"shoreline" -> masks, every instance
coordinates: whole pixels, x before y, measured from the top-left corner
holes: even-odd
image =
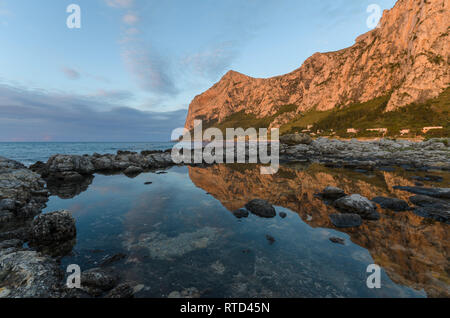
[[[22,268],[22,272],[17,273],[17,281],[10,282],[15,288],[0,289],[0,297],[86,297],[86,291],[68,290],[63,283],[64,274],[58,263],[63,255],[48,255],[45,251],[62,252],[72,249],[76,235],[75,222],[69,211],[63,211],[41,214],[51,194],[52,184],[70,186],[71,184],[78,185],[96,174],[122,174],[132,177],[144,172],[168,169],[175,166],[211,166],[206,164],[176,164],[172,162],[171,149],[163,151],[143,151],[139,153],[119,150],[117,154],[69,155],[54,155],[46,163],[38,162],[29,167],[15,161],[0,157],[0,270]],[[344,141],[319,138],[292,145],[284,144],[280,145],[280,160],[282,164],[299,163],[319,163],[332,168],[345,168],[369,171],[390,166],[421,171],[431,169],[450,171],[450,148],[439,139],[416,143],[405,141]],[[404,190],[432,197],[438,196],[448,200],[450,189],[417,187]],[[437,213],[431,208],[419,207],[425,217],[437,217],[448,221],[448,216],[445,211]],[[42,236],[42,224],[55,224],[59,224],[54,233],[50,235],[46,232]],[[130,296],[130,288],[121,287],[116,293],[125,292],[121,296]],[[30,283],[24,287],[20,285],[24,278]],[[24,248],[23,244],[31,242],[30,248]]]

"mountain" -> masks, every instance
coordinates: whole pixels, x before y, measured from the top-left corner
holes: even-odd
[[[224,123],[231,118],[233,122],[246,121],[262,126],[267,125],[279,127],[296,119],[303,114],[314,111],[322,113],[343,109],[352,105],[371,102],[378,99],[383,102],[381,112],[397,111],[403,107],[415,103],[422,103],[440,96],[450,85],[449,67],[450,63],[449,33],[450,29],[450,0],[398,0],[393,8],[384,12],[378,27],[357,38],[353,46],[335,52],[317,53],[307,59],[301,67],[288,74],[267,79],[253,78],[234,71],[227,72],[221,80],[203,94],[196,96],[190,105],[185,127],[191,131],[195,119],[201,119],[209,125]],[[447,99],[445,112],[449,108]]]

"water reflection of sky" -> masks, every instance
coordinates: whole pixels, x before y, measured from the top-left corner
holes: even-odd
[[[120,175],[108,176],[97,175],[88,190],[69,200],[51,197],[46,212],[62,209],[71,210],[77,221],[77,244],[72,255],[63,259],[63,265],[77,263],[84,269],[98,266],[98,262],[105,256],[121,252],[127,254],[127,258],[116,265],[126,279],[145,286],[137,296],[144,297],[164,297],[172,292],[195,288],[202,297],[210,297],[413,297],[425,296],[425,292],[394,283],[383,270],[381,290],[371,290],[366,287],[366,267],[375,262],[368,250],[352,242],[349,234],[322,227],[313,227],[291,210],[276,205],[277,212],[287,212],[287,218],[262,219],[254,215],[238,220],[225,207],[226,203],[216,199],[220,194],[212,195],[191,181],[187,167],[176,167],[169,170],[167,174],[145,173],[133,179]],[[345,238],[346,245],[336,245],[329,241],[330,237]],[[268,234],[276,239],[272,245],[267,239]],[[226,191],[218,186],[217,191]],[[150,185],[143,184],[150,181]]]

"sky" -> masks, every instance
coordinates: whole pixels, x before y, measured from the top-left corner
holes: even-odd
[[[382,10],[392,8],[395,0],[188,0],[0,0],[0,142],[23,141],[169,141],[173,129],[183,127],[189,104],[194,97],[208,89],[231,69],[253,77],[264,78],[285,74],[298,68],[310,56],[316,52],[335,51],[352,45],[356,37],[370,30],[367,20],[372,13],[366,11],[369,4],[377,4]],[[66,10],[71,3],[80,7],[80,28],[69,28],[66,21],[72,13]]]

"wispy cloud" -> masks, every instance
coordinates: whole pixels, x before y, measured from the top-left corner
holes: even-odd
[[[186,110],[182,110],[163,113],[143,111],[127,107],[121,107],[109,100],[96,97],[80,96],[61,93],[54,93],[37,90],[31,90],[0,84],[0,141],[11,141],[15,140],[32,141],[42,141],[51,139],[57,141],[168,141],[174,128],[183,127],[186,114]]]
[[[134,2],[134,0],[105,0],[105,2],[108,6],[116,8],[129,8],[133,6]]]
[[[123,19],[122,19],[125,24],[132,25],[136,24],[139,20],[139,18],[136,14],[132,13],[128,13],[124,15]]]
[[[66,77],[71,80],[76,80],[80,78],[81,77],[80,73],[76,70],[72,68],[67,67],[63,67],[61,70]]]
[[[231,41],[227,42],[223,42],[199,52],[186,56],[182,61],[182,66],[192,71],[196,75],[211,80],[215,80],[231,67],[232,62],[237,55],[236,48]]]

